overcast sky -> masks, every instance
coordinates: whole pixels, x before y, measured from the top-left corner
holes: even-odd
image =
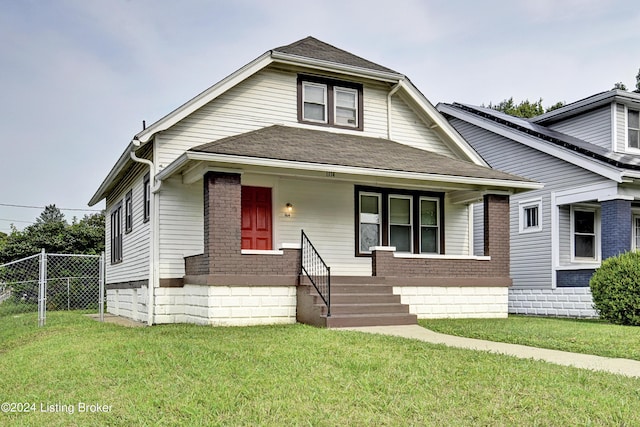
[[[360,1],[338,0],[311,2],[280,0],[257,1],[167,0],[0,0],[0,231],[9,232],[12,221],[20,229],[36,218],[42,209],[15,208],[3,205],[43,206],[51,203],[63,208],[87,209],[87,203],[133,136],[141,129],[142,120],[152,123],[271,48],[286,45],[309,35],[407,75],[431,102],[495,103],[512,96],[517,101],[542,99],[546,107],[560,101],[571,102],[611,88],[618,81],[633,89],[640,64],[640,8],[637,1],[573,0],[424,0]],[[68,219],[85,215],[79,211],[63,211]]]

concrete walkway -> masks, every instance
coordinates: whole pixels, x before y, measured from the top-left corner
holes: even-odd
[[[477,339],[458,337],[435,332],[417,325],[402,325],[398,326],[382,326],[339,328],[335,330],[346,330],[395,336],[419,340],[436,344],[443,344],[447,346],[502,354],[521,358],[545,361],[556,364],[592,370],[601,371],[632,377],[640,377],[640,361],[625,359],[604,357],[531,347],[520,345],[488,341]]]

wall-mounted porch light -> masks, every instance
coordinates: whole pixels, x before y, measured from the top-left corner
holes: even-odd
[[[290,203],[286,203],[285,208],[286,208],[285,213],[285,217],[290,217],[293,209],[293,205]]]

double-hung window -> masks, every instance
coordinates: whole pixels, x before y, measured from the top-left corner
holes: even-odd
[[[640,149],[640,111],[634,110],[629,109],[627,113],[627,125],[628,143],[628,147],[631,148]]]
[[[542,203],[541,199],[519,202],[519,209],[520,213],[519,224],[520,224],[519,231],[522,233],[528,233],[542,230],[541,215],[542,207]]]
[[[133,215],[132,194],[131,190],[126,194],[125,201],[125,233],[131,232],[133,228]]]
[[[439,193],[410,192],[370,187],[356,187],[356,229],[357,235],[356,256],[371,254],[370,247],[382,245],[395,247],[397,252],[412,253],[427,253],[436,254],[443,253],[442,205],[443,195]]]
[[[111,245],[111,262],[116,263],[121,262],[123,257],[122,252],[122,224],[121,217],[122,207],[122,203],[119,203],[112,211],[110,219]]]
[[[592,209],[580,208],[573,208],[572,222],[573,242],[573,255],[575,260],[596,260],[598,256],[597,249],[597,222],[596,211]]]
[[[150,174],[145,174],[143,181],[143,219],[145,222],[149,220],[150,216],[150,197],[151,193],[150,180]]]
[[[637,214],[633,216],[633,249],[638,250],[640,250],[640,215]]]
[[[362,111],[363,107],[362,96],[362,84],[347,82],[313,76],[299,75],[298,80],[298,120],[304,123],[362,130]]]

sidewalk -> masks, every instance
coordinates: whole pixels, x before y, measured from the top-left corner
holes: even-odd
[[[417,325],[402,325],[398,326],[383,326],[340,328],[335,330],[346,330],[395,336],[419,340],[435,344],[443,344],[447,346],[468,349],[492,352],[527,359],[534,359],[556,364],[592,370],[601,371],[632,377],[640,377],[640,361],[616,358],[612,358],[531,347],[520,345],[488,341],[454,336],[438,333]]]

